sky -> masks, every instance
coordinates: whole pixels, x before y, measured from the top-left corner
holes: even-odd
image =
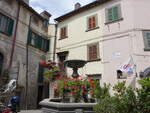
[[[91,2],[96,1],[94,0],[30,0],[30,6],[34,8],[32,9],[34,9],[39,13],[40,13],[44,10],[48,11],[52,16],[50,20],[50,22],[54,23],[53,19],[62,15],[73,10],[74,8],[74,4],[78,2],[82,5],[81,6],[85,5]]]

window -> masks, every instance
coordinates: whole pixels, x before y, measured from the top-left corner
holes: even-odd
[[[28,39],[28,45],[30,45],[39,49],[45,52],[49,51],[49,40],[48,40],[42,36],[39,35],[35,33],[31,30],[29,30]]]
[[[13,31],[14,20],[8,17],[1,14],[0,15],[0,32],[5,34],[9,36],[11,36]]]
[[[67,27],[62,27],[60,30],[60,39],[68,38],[67,37]]]
[[[106,23],[113,22],[121,19],[122,18],[121,13],[121,6],[119,5],[115,5],[117,6],[114,6],[110,8],[106,9]]]
[[[144,50],[150,50],[150,31],[143,31],[144,42],[144,46],[145,46]]]
[[[43,23],[43,27],[48,27],[49,22],[46,18]]]
[[[87,29],[90,30],[94,29],[98,27],[97,16],[98,15],[94,15],[87,18]]]
[[[38,26],[39,24],[39,20],[36,16],[32,16],[31,20],[34,24]]]
[[[31,45],[36,45],[36,34],[34,33],[32,33],[31,40]]]
[[[99,58],[99,44],[97,43],[93,44],[88,45],[87,50],[88,48],[88,59],[89,61],[98,60]]]

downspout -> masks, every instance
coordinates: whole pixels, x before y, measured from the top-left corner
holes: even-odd
[[[28,55],[28,38],[30,37],[27,37],[26,48],[26,90],[25,94],[26,104],[25,108],[26,106],[26,111],[28,108],[28,58],[29,60]],[[31,15],[29,20],[28,31],[28,36],[30,31],[31,21],[32,15]]]
[[[57,42],[57,30],[58,26],[59,25],[55,24],[55,36],[54,43],[53,56],[53,61],[55,61],[56,48]]]
[[[9,65],[8,69],[10,69],[12,65],[13,57],[16,43],[16,39],[18,27],[19,18],[20,10],[20,3],[18,1],[18,8],[16,22],[15,29],[13,39],[12,48],[11,52]]]

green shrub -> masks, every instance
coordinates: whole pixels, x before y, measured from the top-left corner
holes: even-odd
[[[134,89],[130,87],[126,87],[125,85],[125,81],[123,82],[119,82],[113,87],[113,91],[115,91],[114,95],[110,96],[107,96],[109,95],[105,93],[101,93],[104,91],[105,88],[99,88],[99,93],[95,94],[100,96],[97,96],[99,101],[98,100],[98,104],[94,107],[95,112],[98,113],[150,113],[150,77],[146,77],[148,78],[144,78],[138,82],[141,84],[141,88],[137,89]],[[100,89],[104,89],[102,90]],[[101,98],[102,97],[104,98]]]

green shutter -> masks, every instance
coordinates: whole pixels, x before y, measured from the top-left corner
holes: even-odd
[[[107,10],[107,22],[110,22],[120,19],[121,15],[121,9],[120,5],[117,5],[108,9]]]
[[[36,35],[35,40],[35,45],[33,45],[37,48],[39,48],[39,44],[38,46],[39,40],[39,35],[35,34]]]
[[[118,20],[119,18],[118,6],[117,6],[113,8],[113,20]]]
[[[45,52],[49,51],[49,42],[50,44],[49,40],[45,39],[43,39],[44,42],[42,48],[43,46],[42,50]]]
[[[113,8],[109,8],[107,12],[108,14],[107,13],[108,17],[108,22],[113,21]]]
[[[46,40],[47,44],[46,42],[46,52],[50,51],[49,50],[50,42],[50,40]]]
[[[147,43],[147,47],[150,48],[150,32],[147,32],[146,35]]]
[[[43,37],[39,36],[38,37],[37,47],[40,49],[42,48],[42,38]]]
[[[43,76],[44,70],[43,66],[39,64],[38,77],[38,83],[43,83],[43,78],[44,74]]]
[[[29,29],[28,34],[27,44],[31,44],[32,37],[32,33],[31,29]]]
[[[11,36],[13,32],[14,20],[9,18],[10,19],[6,19],[8,20],[7,24],[8,22],[8,26],[7,33],[10,37]]]
[[[45,52],[47,52],[46,48],[47,46],[47,41],[48,40],[44,39],[44,43],[43,50]]]

